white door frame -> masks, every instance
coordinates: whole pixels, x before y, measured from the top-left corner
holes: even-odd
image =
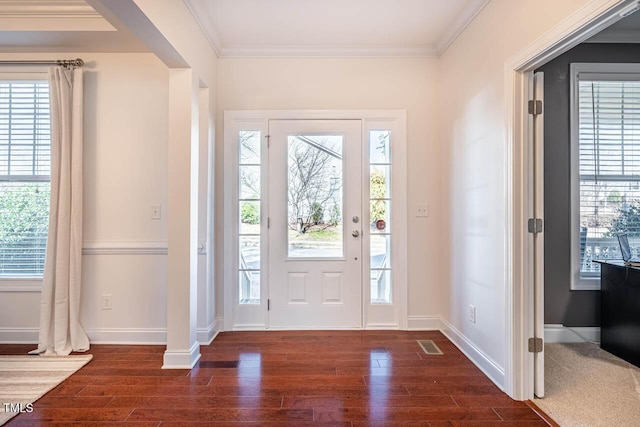
[[[507,186],[507,248],[506,335],[505,391],[514,399],[523,400],[534,399],[534,355],[528,352],[527,338],[534,336],[534,323],[533,240],[527,229],[527,219],[533,216],[533,133],[528,116],[527,103],[533,90],[532,76],[533,70],[541,66],[602,30],[638,8],[638,0],[592,0],[531,45],[505,62],[505,97],[506,141]]]
[[[362,297],[363,329],[408,329],[408,276],[407,271],[408,245],[407,177],[406,110],[229,110],[224,112],[224,236],[223,289],[224,313],[223,330],[234,330],[234,295],[235,277],[238,263],[236,211],[234,207],[238,189],[236,183],[238,171],[235,132],[239,123],[253,123],[266,132],[269,120],[362,120],[364,142],[370,130],[388,129],[392,130],[392,187],[393,209],[392,223],[393,237],[392,250],[393,304],[388,306],[373,306],[368,303],[368,262],[363,262],[363,288]],[[242,329],[263,329],[265,325],[256,316],[255,323],[247,325]],[[263,271],[268,262],[265,243],[263,241],[261,260]],[[385,321],[370,321],[370,317],[380,316]],[[363,173],[363,186],[368,183],[368,174]],[[385,313],[385,308],[391,311]]]

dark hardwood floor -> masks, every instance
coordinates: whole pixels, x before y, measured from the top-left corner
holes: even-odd
[[[222,332],[211,345],[201,347],[202,359],[193,370],[161,370],[164,346],[92,345],[90,352],[95,356],[90,363],[36,402],[32,413],[21,414],[9,421],[8,426],[96,426],[113,425],[150,426],[231,426],[235,425],[298,426],[545,426],[549,425],[523,402],[514,401],[502,392],[451,343],[440,332],[360,331],[313,331],[277,332]],[[433,339],[445,355],[425,355],[415,339]],[[0,354],[21,354],[31,349],[33,345],[0,345]]]

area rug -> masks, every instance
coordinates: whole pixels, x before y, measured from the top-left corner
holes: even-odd
[[[597,344],[585,343],[554,343],[545,345],[545,398],[535,399],[534,403],[563,427],[586,426],[621,427],[625,426],[634,427],[640,425],[640,369],[629,363],[601,349]]]
[[[0,425],[4,424],[21,411],[30,411],[35,401],[77,371],[92,359],[92,355],[54,356],[0,356]]]

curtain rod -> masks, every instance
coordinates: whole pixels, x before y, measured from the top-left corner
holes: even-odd
[[[67,68],[78,67],[83,67],[85,63],[82,59],[78,58],[73,60],[0,60],[0,65],[55,65],[62,66]]]

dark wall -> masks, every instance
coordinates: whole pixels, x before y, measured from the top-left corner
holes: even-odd
[[[571,268],[570,251],[570,104],[570,87],[569,64],[576,62],[613,63],[632,62],[640,62],[640,44],[581,44],[536,70],[544,72],[544,166],[545,269],[544,273],[545,287],[545,324],[563,324],[567,326],[600,326],[600,291],[570,291]]]

